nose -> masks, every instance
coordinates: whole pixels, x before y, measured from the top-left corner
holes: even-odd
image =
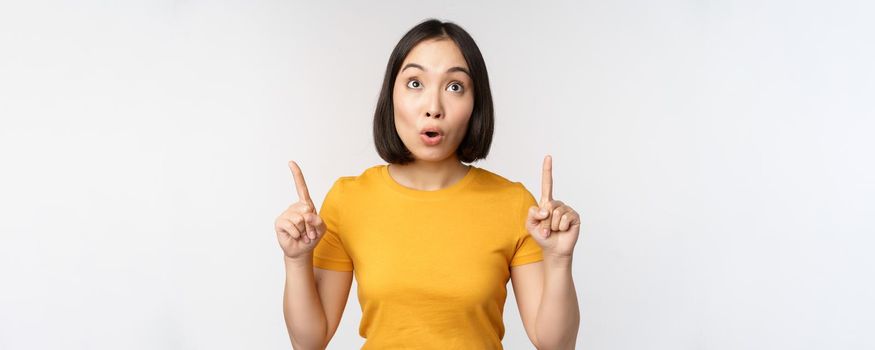
[[[439,90],[436,94],[431,94],[431,97],[426,99],[425,108],[426,108],[425,115],[427,117],[433,117],[436,119],[441,118],[442,113],[442,106],[440,92]]]

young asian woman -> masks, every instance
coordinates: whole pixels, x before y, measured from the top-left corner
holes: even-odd
[[[359,334],[366,339],[363,349],[501,349],[504,327],[502,318],[507,280],[511,280],[526,334],[537,349],[574,349],[579,327],[579,308],[571,272],[573,251],[579,235],[580,215],[570,206],[552,197],[552,157],[546,155],[541,166],[541,195],[539,201],[521,184],[469,163],[486,158],[491,144],[494,122],[492,99],[485,62],[473,38],[457,24],[430,19],[419,24],[405,34],[391,53],[374,115],[373,134],[377,153],[389,164],[372,166],[356,176],[342,176],[334,182],[317,213],[298,163],[289,162],[299,198],[276,219],[275,228],[287,268],[283,312],[294,349],[324,349],[337,330],[355,274],[362,313]]]

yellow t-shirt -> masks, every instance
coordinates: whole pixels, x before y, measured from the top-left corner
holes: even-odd
[[[328,227],[325,235],[314,249],[314,267],[340,271],[354,271],[362,313],[359,334],[367,340],[361,349],[502,349],[501,340],[504,334],[503,313],[510,267],[543,260],[541,248],[528,233],[524,224],[528,208],[537,204],[533,195],[520,182],[512,182],[487,170],[471,166],[464,178],[445,188],[434,191],[415,190],[398,183],[389,175],[386,164],[368,168],[358,176],[345,176],[336,180],[324,199],[319,214]]]

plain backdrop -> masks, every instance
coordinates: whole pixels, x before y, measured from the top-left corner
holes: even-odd
[[[354,175],[383,162],[374,150],[371,133],[372,114],[390,51],[407,30],[429,17],[458,22],[477,40],[488,66],[496,110],[495,138],[488,159],[474,164],[523,184],[538,197],[542,156],[554,155],[554,196],[581,212],[583,223],[573,269],[582,315],[578,349],[858,349],[875,347],[875,256],[875,163],[873,3],[865,1],[668,1],[614,0],[530,3],[448,1],[430,2],[157,1],[3,1],[0,7],[0,337],[0,349],[290,349],[282,314],[283,264],[272,221],[297,198],[287,161],[299,162],[317,206],[336,177]],[[355,349],[363,343],[357,332],[361,315],[354,283],[341,326],[328,349]],[[507,349],[530,349],[509,283],[504,344]]]

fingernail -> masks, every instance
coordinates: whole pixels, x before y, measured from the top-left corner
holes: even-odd
[[[546,215],[547,213],[546,209],[542,209],[544,208],[540,209],[539,214],[542,215]]]

